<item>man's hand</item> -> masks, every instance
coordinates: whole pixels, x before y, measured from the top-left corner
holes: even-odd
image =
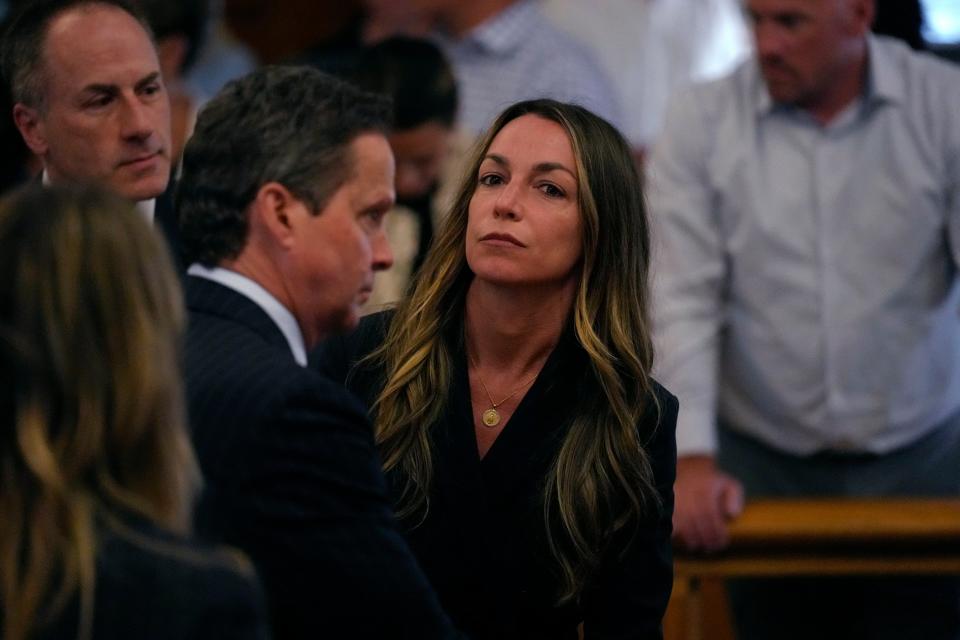
[[[678,459],[675,489],[675,507],[673,521],[675,539],[688,550],[717,551],[728,544],[727,521],[740,513],[744,504],[743,487],[739,481],[717,469],[713,457],[705,455],[683,456]]]

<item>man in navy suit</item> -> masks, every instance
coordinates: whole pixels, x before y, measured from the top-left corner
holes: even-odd
[[[389,267],[393,259],[384,234],[384,217],[394,202],[394,163],[384,134],[388,107],[382,100],[314,70],[301,67],[267,67],[228,85],[203,109],[186,150],[177,202],[186,257],[190,260],[186,288],[189,323],[186,356],[188,407],[206,487],[198,512],[199,533],[245,550],[263,578],[276,638],[373,637],[441,638],[456,635],[396,528],[364,408],[347,392],[305,365],[307,352],[328,334],[352,328],[371,289],[375,271]]]
[[[43,180],[50,183],[95,182],[136,203],[143,214],[162,228],[176,253],[175,220],[166,194],[171,168],[170,106],[155,47],[147,25],[138,9],[124,0],[41,0],[24,5],[3,35],[2,67],[14,104],[12,117],[29,149],[41,159],[44,169]]]

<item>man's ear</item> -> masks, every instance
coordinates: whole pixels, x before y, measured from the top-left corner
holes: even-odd
[[[180,69],[186,57],[189,48],[189,44],[186,37],[181,35],[170,35],[158,40],[157,45],[157,49],[161,72],[165,82],[169,82],[180,75]]]
[[[13,112],[14,121],[26,144],[34,154],[42,157],[47,153],[49,146],[43,120],[38,110],[19,102],[14,105]]]
[[[873,24],[875,16],[875,0],[854,0],[850,6],[853,12],[853,23],[858,35],[863,35],[869,32]]]
[[[298,216],[302,214],[301,209],[305,209],[305,205],[297,198],[283,184],[273,181],[264,184],[259,188],[252,203],[250,211],[250,221],[251,231],[259,231],[269,238],[272,244],[288,249],[293,246],[295,228]]]

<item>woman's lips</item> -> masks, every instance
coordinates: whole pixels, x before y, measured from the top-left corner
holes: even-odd
[[[526,247],[526,245],[512,235],[505,233],[494,232],[484,235],[479,239],[483,242],[496,245],[510,245],[520,247]]]

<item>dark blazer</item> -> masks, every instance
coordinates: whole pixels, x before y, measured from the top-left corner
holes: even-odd
[[[166,640],[174,638],[185,640],[266,640],[270,635],[261,591],[251,568],[241,558],[181,539],[136,516],[122,516],[120,529],[101,523],[98,528],[101,543],[98,550],[92,639],[101,640]],[[54,624],[39,629],[38,640],[73,640],[77,639],[78,607],[75,599]]]
[[[279,328],[255,303],[228,287],[188,275],[186,289],[189,323],[186,357],[186,385],[195,445],[207,485],[197,513],[198,530],[216,541],[235,545],[249,554],[262,578],[276,638],[443,638],[455,635],[435,596],[397,528],[386,494],[369,424],[359,403],[342,388],[315,372],[297,365]]]
[[[404,533],[453,622],[472,638],[577,638],[576,627],[582,620],[587,638],[661,638],[660,626],[672,586],[671,525],[676,457],[675,428],[678,406],[676,398],[658,384],[654,384],[660,415],[651,401],[638,429],[648,449],[661,508],[651,508],[631,541],[625,536],[615,540],[580,603],[555,607],[559,578],[546,539],[542,505],[543,483],[578,403],[595,398],[586,379],[587,361],[570,330],[566,332],[504,430],[481,461],[477,448],[462,335],[446,336],[455,359],[447,409],[431,433],[434,450],[434,475],[427,520]],[[356,361],[381,343],[390,315],[380,314],[365,318],[354,335],[329,341],[315,356],[315,366],[345,383],[370,406],[384,385],[383,370],[371,365],[353,366]],[[387,477],[396,499],[398,491],[393,478]]]
[[[176,184],[172,176],[167,188],[155,201],[154,218],[155,227],[161,231],[173,258],[175,267],[179,275],[186,270],[182,254],[182,242],[180,238],[179,222],[174,202],[174,196],[176,189]]]

